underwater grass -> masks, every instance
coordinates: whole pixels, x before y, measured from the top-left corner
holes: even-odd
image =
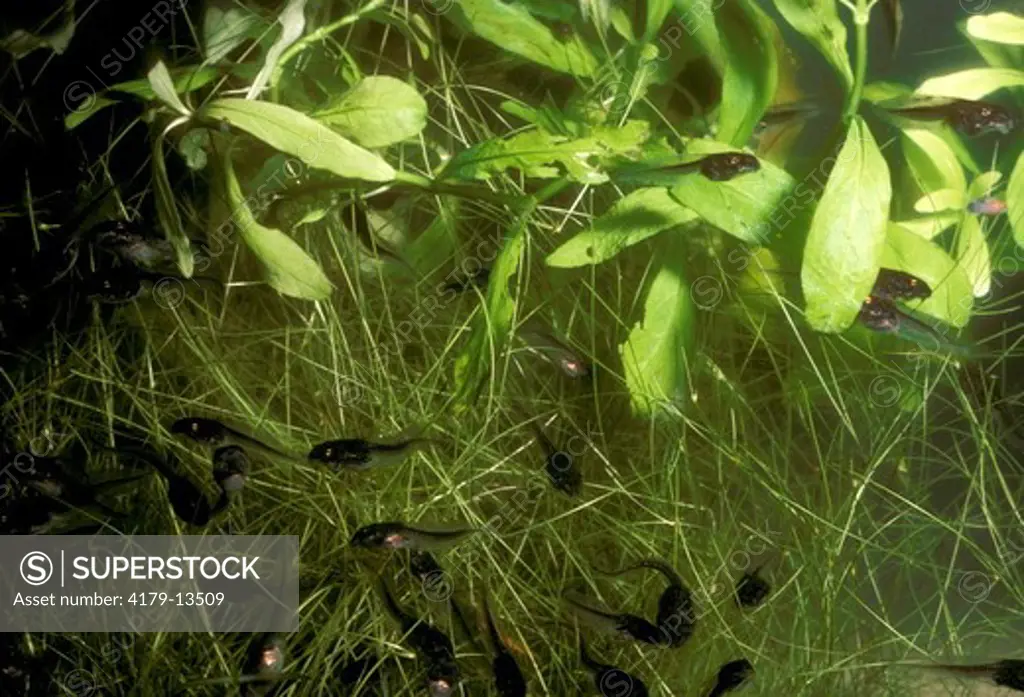
[[[808,330],[789,301],[745,297],[719,267],[692,270],[693,276],[720,279],[721,298],[698,315],[694,353],[686,357],[688,402],[669,419],[635,418],[618,364],[617,343],[638,317],[652,270],[653,243],[638,244],[609,263],[567,271],[545,269],[543,259],[563,238],[606,208],[600,194],[582,186],[540,206],[529,227],[526,259],[517,278],[519,319],[536,310],[549,317],[595,360],[594,376],[575,383],[523,351],[492,356],[491,378],[475,408],[456,414],[451,407],[451,365],[481,305],[475,290],[439,304],[436,287],[452,266],[446,259],[420,270],[427,278],[416,281],[387,264],[364,263],[337,217],[300,228],[296,240],[317,259],[336,287],[330,299],[316,303],[286,298],[259,282],[260,267],[240,246],[229,246],[208,272],[228,282],[223,295],[185,283],[183,296],[145,299],[120,309],[109,324],[94,323],[85,341],[30,382],[21,383],[7,410],[17,416],[19,443],[51,439],[55,452],[97,434],[136,428],[178,455],[195,479],[208,480],[209,463],[199,450],[169,436],[168,425],[182,415],[213,416],[300,455],[318,441],[341,436],[388,437],[422,425],[443,442],[386,469],[336,475],[314,464],[258,459],[241,501],[209,531],[299,536],[303,588],[300,632],[287,638],[288,695],[332,694],[332,667],[363,644],[377,646],[387,662],[386,695],[422,694],[419,671],[374,590],[374,574],[388,558],[356,553],[346,545],[357,526],[397,518],[411,523],[491,526],[440,557],[455,597],[469,608],[487,584],[496,618],[537,694],[565,695],[592,688],[577,659],[576,632],[559,599],[570,590],[649,616],[662,579],[640,572],[612,580],[595,572],[649,556],[663,557],[679,570],[700,601],[699,629],[681,650],[648,649],[588,634],[593,654],[642,677],[657,694],[678,697],[707,691],[720,664],[745,655],[758,671],[748,694],[853,695],[908,694],[911,672],[882,667],[887,661],[936,657],[996,657],[1021,644],[1021,486],[1007,474],[1008,450],[988,393],[980,409],[963,391],[952,360],[907,352],[907,345],[879,337],[818,335]],[[153,634],[133,636],[31,636],[75,658],[63,684],[87,684],[99,694],[224,694],[223,678],[238,675],[247,647],[247,636]],[[436,45],[433,60],[446,109],[429,124],[464,148],[511,127],[496,105],[511,95],[480,78],[492,65],[467,66],[457,50]],[[399,600],[452,634],[465,675],[464,694],[487,693],[489,657],[459,631],[438,588],[413,585],[397,556],[384,568],[398,577]],[[512,217],[484,203],[421,195],[419,216],[451,217],[462,254],[481,238],[492,252]],[[582,497],[570,500],[550,488],[542,470],[543,457],[525,423],[539,417],[555,443],[571,443],[587,479]],[[136,533],[186,533],[165,504],[161,484],[154,477],[139,500],[127,501]],[[736,609],[730,592],[741,573],[762,563],[774,590],[766,605],[747,613]],[[393,60],[369,42],[356,53],[369,73]],[[505,176],[501,189],[526,192],[522,182]],[[997,349],[1008,359],[1017,349],[1008,339]],[[689,244],[711,245],[698,231]],[[114,463],[97,457],[95,472]]]

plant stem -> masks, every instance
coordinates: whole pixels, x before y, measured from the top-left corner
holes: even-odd
[[[855,71],[853,88],[844,115],[844,120],[849,121],[857,112],[863,91],[867,67],[868,49],[868,36],[867,31],[870,13],[870,9],[874,3],[868,4],[867,0],[857,0],[857,5],[854,15],[854,22],[856,31],[855,40],[856,51],[855,60]]]

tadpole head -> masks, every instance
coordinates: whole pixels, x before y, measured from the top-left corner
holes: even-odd
[[[401,525],[397,523],[375,523],[364,526],[355,531],[349,545],[355,547],[368,549],[391,548],[402,547],[404,538],[401,534]]]
[[[170,428],[172,434],[184,436],[200,442],[207,443],[219,440],[223,434],[221,425],[216,420],[199,417],[184,417],[174,422]]]

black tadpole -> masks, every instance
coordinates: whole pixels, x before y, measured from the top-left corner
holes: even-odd
[[[721,666],[718,672],[716,683],[706,697],[719,697],[739,687],[749,680],[754,674],[753,666],[747,659],[743,658],[729,662]]]
[[[759,575],[759,568],[744,573],[737,582],[735,589],[735,600],[738,607],[745,608],[754,608],[761,604],[771,592],[771,587],[768,581]]]

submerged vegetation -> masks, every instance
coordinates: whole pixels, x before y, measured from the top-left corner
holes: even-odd
[[[953,15],[922,0],[451,0],[342,2],[170,1],[125,11],[123,34],[104,32],[80,1],[68,0],[2,25],[6,145],[2,217],[3,532],[296,535],[302,586],[299,631],[292,634],[3,635],[0,674],[2,694],[524,694],[678,695],[721,694],[743,686],[752,694],[912,695],[919,665],[962,663],[960,675],[1006,679],[1024,632],[1022,471],[1019,463],[1020,266],[1024,259],[1024,17],[1012,3],[962,1]]]

